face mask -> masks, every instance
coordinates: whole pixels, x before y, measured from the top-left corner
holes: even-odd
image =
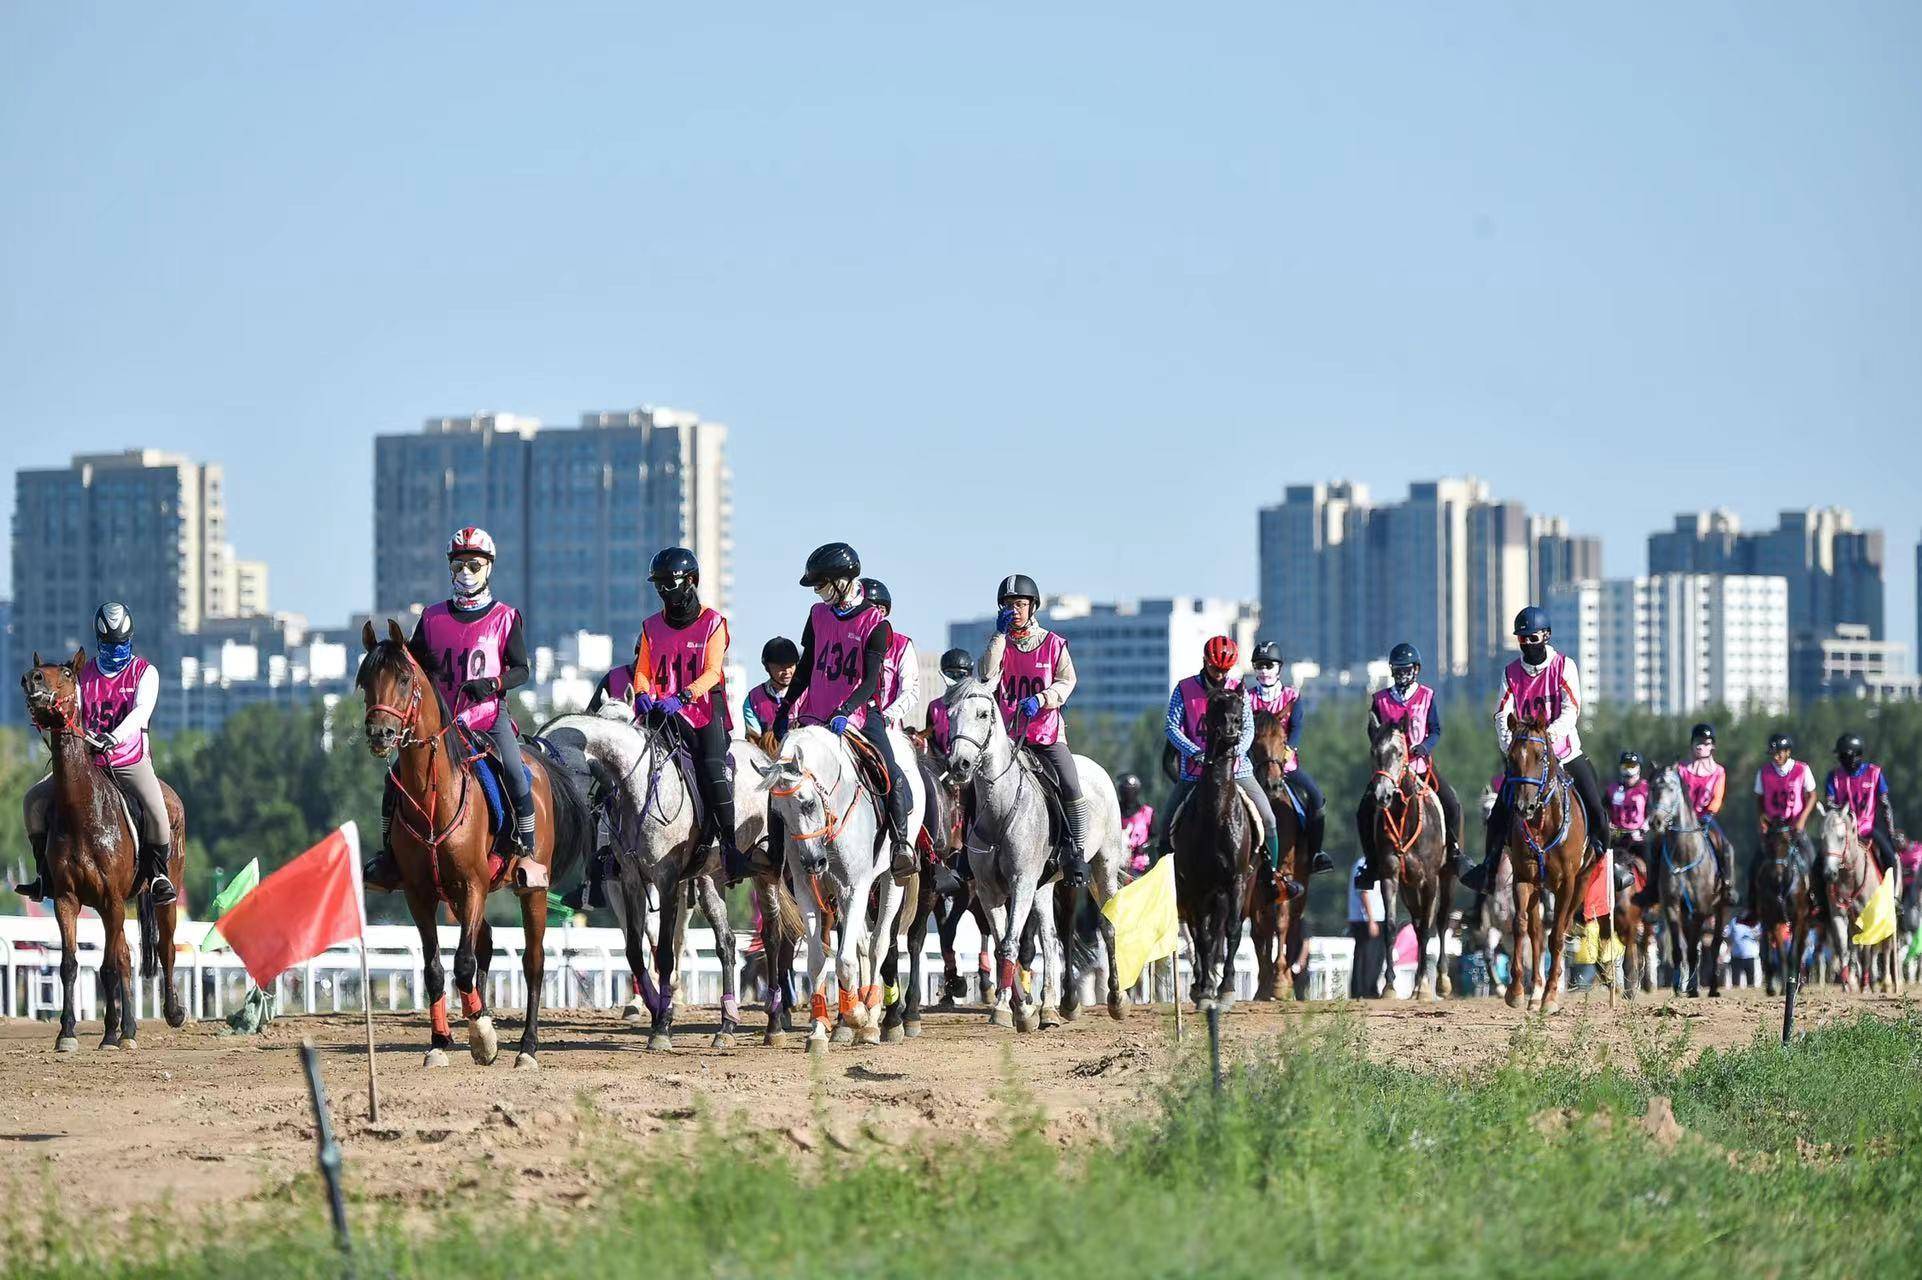
[[[1406,694],[1414,685],[1416,681],[1416,675],[1412,668],[1394,673],[1393,678],[1394,686],[1397,691]]]
[[[1693,755],[1695,759],[1700,760],[1710,759],[1713,755],[1714,748],[1712,743],[1705,742],[1693,744]]]
[[[96,663],[104,674],[114,674],[124,668],[133,656],[133,647],[130,640],[116,644],[101,644],[97,645]]]
[[[691,612],[694,606],[698,604],[698,592],[693,583],[684,579],[680,579],[666,584],[655,583],[657,594],[669,612],[678,614]]]
[[[1623,770],[1620,775],[1622,781],[1625,786],[1632,786],[1640,779],[1639,768],[1629,768]]]
[[[1538,644],[1525,644],[1520,647],[1521,654],[1524,662],[1531,666],[1536,666],[1546,661],[1548,646],[1545,642]]]
[[[1258,683],[1265,688],[1271,688],[1279,682],[1280,670],[1278,665],[1270,664],[1260,664],[1253,669]]]
[[[834,582],[827,582],[816,586],[813,591],[822,602],[835,605],[841,594],[840,586]]]

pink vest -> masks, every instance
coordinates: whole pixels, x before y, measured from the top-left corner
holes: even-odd
[[[496,601],[484,615],[465,624],[453,616],[450,606],[444,600],[424,609],[420,623],[425,643],[435,659],[434,677],[449,705],[457,708],[456,717],[464,726],[482,733],[492,728],[498,719],[501,701],[497,695],[469,706],[461,704],[460,688],[468,679],[501,676],[506,643],[519,614],[510,606]]]
[[[779,700],[769,693],[765,681],[753,687],[747,696],[747,706],[764,731],[771,733],[778,718],[779,710]]]
[[[1049,632],[1032,652],[1022,652],[1011,642],[1004,647],[999,686],[1000,698],[1004,719],[1012,732],[1018,703],[1031,696],[1040,696],[1054,683],[1058,666],[1066,649],[1066,641],[1057,633]],[[1060,740],[1063,732],[1063,720],[1058,708],[1045,708],[1027,724],[1024,740],[1039,745],[1048,745]]]
[[[1882,776],[1879,765],[1869,763],[1862,766],[1859,775],[1847,775],[1839,768],[1832,769],[1828,777],[1828,792],[1834,801],[1847,806],[1856,818],[1858,834],[1866,838],[1872,832],[1876,814],[1876,803]]]
[[[948,754],[951,748],[951,730],[948,706],[943,699],[938,698],[929,703],[927,724],[932,744],[942,754]]]
[[[1132,853],[1144,847],[1151,837],[1154,812],[1153,807],[1145,804],[1131,814],[1122,817],[1122,827],[1127,849]]]
[[[1549,724],[1561,715],[1564,708],[1565,687],[1564,676],[1565,656],[1557,651],[1537,674],[1530,675],[1519,658],[1509,662],[1504,674],[1506,688],[1518,717]],[[1563,760],[1569,759],[1573,743],[1565,739],[1554,744],[1556,755]]]
[[[873,629],[884,620],[878,608],[868,604],[856,608],[848,617],[840,618],[826,602],[813,605],[808,622],[815,658],[807,686],[796,709],[796,723],[803,725],[828,723],[845,700],[861,682],[863,657],[867,640]],[[851,725],[866,727],[866,708],[855,708],[849,715]]]
[[[1374,695],[1372,709],[1376,721],[1383,725],[1399,726],[1403,730],[1411,749],[1426,741],[1426,732],[1434,695],[1432,688],[1418,683],[1406,702],[1399,700],[1391,689],[1380,690]],[[1410,762],[1417,773],[1426,773],[1428,766],[1426,757],[1416,756]]]
[[[107,735],[118,727],[135,705],[140,678],[150,666],[145,659],[136,655],[115,675],[107,675],[100,670],[95,659],[89,659],[81,671],[78,683],[83,726],[90,734]],[[107,752],[95,753],[94,762],[104,767],[124,768],[138,763],[149,755],[145,731]]]
[[[1719,784],[1725,787],[1726,769],[1718,762],[1706,773],[1699,773],[1688,765],[1679,766],[1677,770],[1695,813],[1699,815],[1706,813]]]
[[[1627,786],[1617,783],[1610,794],[1610,818],[1613,825],[1627,831],[1643,831],[1647,825],[1647,813],[1650,790],[1647,780],[1639,779],[1633,784]]]
[[[726,643],[727,624],[722,615],[710,608],[705,608],[687,627],[675,628],[667,622],[664,613],[658,612],[643,620],[642,629],[653,670],[648,673],[651,695],[657,699],[680,693],[705,670],[708,645],[718,632]],[[724,680],[710,695],[687,702],[679,713],[695,729],[705,728],[713,717],[713,695],[718,694],[725,708],[726,693]]]
[[[1799,818],[1806,807],[1805,779],[1812,785],[1806,766],[1801,762],[1792,759],[1787,775],[1779,774],[1772,763],[1763,765],[1758,774],[1760,785],[1760,807],[1764,817],[1790,823]]]
[[[884,710],[892,706],[900,691],[901,683],[901,662],[911,642],[909,637],[896,630],[892,634],[884,662],[877,693],[877,704]]]
[[[1182,702],[1182,731],[1189,740],[1207,752],[1209,745],[1205,729],[1205,721],[1210,692],[1209,686],[1201,675],[1197,674],[1182,679],[1176,688]],[[1199,756],[1183,760],[1181,767],[1182,777],[1189,779],[1198,779],[1202,772]],[[1230,676],[1223,687],[1227,689],[1238,687],[1239,681]]]

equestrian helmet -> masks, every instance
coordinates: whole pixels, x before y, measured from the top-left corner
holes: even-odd
[[[789,666],[798,665],[801,656],[794,641],[782,636],[776,636],[765,643],[761,651],[761,661],[764,666]]]
[[[1702,722],[1693,726],[1690,738],[1692,744],[1707,743],[1713,745],[1717,739],[1714,728],[1710,723]]]
[[[1391,668],[1408,666],[1419,667],[1423,664],[1419,650],[1411,643],[1403,642],[1395,645],[1388,654],[1388,661]]]
[[[1027,575],[1017,573],[1008,576],[1001,580],[997,590],[996,598],[998,607],[1005,607],[1010,601],[1020,598],[1030,599],[1037,613],[1041,607],[1042,597],[1035,581]]]
[[[1239,655],[1238,646],[1232,638],[1218,634],[1204,643],[1204,662],[1208,668],[1224,672],[1232,669],[1238,660]]]
[[[1794,743],[1791,735],[1784,731],[1776,731],[1769,736],[1768,743],[1768,751],[1771,755],[1778,751],[1793,751]]]
[[[1859,761],[1865,752],[1865,744],[1859,735],[1852,733],[1845,733],[1838,738],[1835,745],[1835,754],[1840,761]]]
[[[962,648],[951,648],[942,654],[940,660],[940,669],[943,676],[952,681],[959,681],[971,678],[974,672],[974,661],[969,651]]]
[[[1278,666],[1283,662],[1283,656],[1281,646],[1276,642],[1271,640],[1258,643],[1252,653],[1252,664],[1258,666],[1267,663],[1272,663]]]
[[[673,586],[680,579],[684,579],[698,586],[700,579],[700,569],[697,557],[692,551],[684,547],[675,546],[661,550],[652,559],[648,576],[650,581],[661,587]]]
[[[97,641],[103,645],[117,645],[129,642],[133,634],[133,624],[130,613],[122,603],[110,601],[99,606],[94,622]]]
[[[450,540],[446,552],[448,559],[471,555],[483,556],[490,561],[496,559],[496,547],[494,541],[487,531],[476,526],[462,527]]]
[[[1519,611],[1515,617],[1513,627],[1513,635],[1520,636],[1535,633],[1553,633],[1548,612],[1540,606],[1530,605]]]
[[[846,542],[832,542],[818,547],[809,555],[799,586],[816,587],[839,580],[859,578],[862,565],[857,552]]]
[[[891,613],[892,601],[891,593],[885,584],[876,578],[865,577],[860,580],[866,601]]]

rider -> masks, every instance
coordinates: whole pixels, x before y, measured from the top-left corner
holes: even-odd
[[[1859,837],[1870,843],[1878,867],[1885,874],[1895,865],[1896,857],[1893,835],[1895,821],[1886,780],[1879,765],[1864,760],[1864,741],[1855,733],[1846,733],[1837,740],[1835,751],[1838,767],[1829,772],[1825,789],[1827,801],[1833,806],[1846,807],[1855,819]]]
[[[1300,767],[1297,746],[1304,718],[1299,688],[1281,681],[1282,651],[1275,641],[1257,643],[1250,663],[1254,677],[1252,684],[1244,682],[1252,712],[1271,714],[1282,721],[1290,753],[1283,769],[1283,778],[1302,816],[1302,838],[1309,857],[1309,874],[1333,870],[1333,862],[1323,848],[1325,833],[1325,798],[1312,776]]]
[[[95,615],[96,651],[77,676],[81,727],[96,765],[106,770],[120,789],[138,799],[141,809],[138,832],[140,849],[135,883],[147,878],[155,907],[176,902],[177,892],[166,873],[171,853],[171,828],[163,794],[152,761],[147,727],[157,702],[160,684],[159,671],[132,651],[133,623],[127,608],[116,601],[102,604]],[[24,822],[35,861],[36,879],[16,886],[16,891],[29,899],[42,900],[49,896],[46,851],[49,813],[53,797],[52,773],[29,788],[24,799]]]
[[[915,868],[907,827],[912,798],[879,714],[871,717],[894,632],[886,617],[863,593],[859,555],[844,541],[820,545],[808,558],[799,585],[813,589],[820,600],[812,608],[802,636],[801,661],[776,714],[775,737],[785,738],[792,718],[802,725],[825,725],[838,736],[854,727],[882,758],[890,781],[886,797],[887,819],[894,852],[894,875],[907,875]],[[769,816],[769,851],[784,849],[784,822],[771,808]]]
[[[1238,647],[1230,637],[1217,635],[1203,645],[1203,665],[1198,673],[1178,681],[1170,695],[1165,722],[1165,735],[1180,756],[1180,775],[1164,808],[1157,857],[1173,852],[1173,825],[1183,805],[1202,779],[1205,761],[1211,744],[1207,741],[1206,716],[1210,694],[1239,686],[1231,673],[1239,658]],[[1255,782],[1248,752],[1255,736],[1252,703],[1244,697],[1242,721],[1235,748],[1234,776],[1238,788],[1253,801],[1261,817],[1264,859],[1267,876],[1274,879],[1279,869],[1280,857],[1277,823],[1266,790]],[[1306,890],[1292,879],[1281,886],[1288,898],[1296,897]]]
[[[1128,852],[1130,873],[1138,875],[1148,869],[1151,860],[1147,846],[1151,838],[1155,809],[1142,800],[1142,781],[1137,774],[1130,772],[1122,775],[1115,783],[1122,822],[1122,829]]]
[[[1715,759],[1715,730],[1709,723],[1698,723],[1692,728],[1690,758],[1677,763],[1677,771],[1698,823],[1705,829],[1710,848],[1714,851],[1721,880],[1731,906],[1738,901],[1732,870],[1732,845],[1717,818],[1725,798],[1727,769]]]
[[[1789,733],[1778,731],[1771,734],[1768,741],[1769,760],[1758,769],[1753,790],[1758,799],[1758,831],[1765,838],[1773,824],[1783,824],[1789,828],[1791,853],[1805,857],[1807,852],[1806,826],[1813,812],[1818,792],[1812,772],[1807,764],[1793,758],[1794,744]],[[1755,902],[1756,872],[1760,862],[1759,856],[1751,865],[1748,878],[1750,901]]]
[[[1400,725],[1407,738],[1410,769],[1419,776],[1424,774],[1440,800],[1444,814],[1447,854],[1451,868],[1459,877],[1462,867],[1461,847],[1462,809],[1453,787],[1441,776],[1432,754],[1443,733],[1440,706],[1431,687],[1419,682],[1422,658],[1416,646],[1405,642],[1396,644],[1388,654],[1392,684],[1374,694],[1367,728],[1371,736],[1385,725]],[[1374,824],[1374,791],[1365,788],[1356,819],[1364,846],[1372,840]],[[1365,888],[1374,880],[1364,871]]]
[[[1530,604],[1516,615],[1513,630],[1521,655],[1507,665],[1494,719],[1498,747],[1505,757],[1513,739],[1509,718],[1525,716],[1544,722],[1546,737],[1583,807],[1591,844],[1599,850],[1607,824],[1607,813],[1591,763],[1582,755],[1578,721],[1582,698],[1580,674],[1574,661],[1551,646],[1552,631],[1547,610]],[[1472,890],[1485,893],[1491,886],[1498,855],[1506,844],[1512,785],[1505,781],[1487,825],[1484,862],[1464,873],[1460,883]]]
[[[772,736],[781,701],[794,679],[800,658],[799,650],[793,641],[783,636],[776,636],[765,643],[761,652],[761,662],[768,679],[750,689],[743,703],[743,723],[746,736],[752,740],[763,740]]]
[[[1071,887],[1086,883],[1087,808],[1060,709],[1076,687],[1077,676],[1065,638],[1040,626],[1035,619],[1043,599],[1033,579],[1021,573],[1004,577],[997,589],[996,635],[991,636],[981,667],[983,681],[998,685],[1001,712],[1019,746],[1024,742],[1054,776],[1067,820],[1067,846],[1061,865],[1061,882]]]
[[[944,696],[930,699],[928,707],[927,728],[930,746],[939,756],[946,757],[951,749],[951,730],[949,710]],[[973,657],[966,649],[952,648],[942,654],[940,660],[941,675],[949,687],[973,677]]]
[[[896,629],[893,633],[883,668],[876,704],[888,726],[905,731],[920,707],[920,666],[918,652],[909,636]],[[891,593],[883,582],[865,576],[860,581],[866,597],[880,612],[882,617],[891,621],[892,603]]]

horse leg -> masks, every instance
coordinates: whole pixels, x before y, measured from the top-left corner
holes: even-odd
[[[833,1037],[834,1043],[841,1045],[853,1043],[861,1009],[861,991],[860,952],[872,883],[872,878],[856,882],[839,901],[838,931],[834,951],[834,967],[837,990],[837,1019]]]
[[[1237,960],[1243,925],[1241,905],[1246,899],[1246,876],[1240,876],[1232,887],[1229,900],[1224,904],[1224,916],[1225,934],[1222,961],[1222,975],[1217,991],[1217,998],[1221,1008],[1225,1010],[1232,1007],[1238,998],[1235,981]]]
[[[112,975],[112,1000],[104,1012],[106,1022],[101,1047],[117,1046],[130,1050],[137,1048],[134,983],[137,979],[126,938],[124,905],[109,894],[109,912],[102,913],[106,944],[102,959],[102,976]]]
[[[1533,1008],[1536,1002],[1537,984],[1535,968],[1537,959],[1533,922],[1535,911],[1536,887],[1516,877],[1512,885],[1514,917],[1511,927],[1515,953],[1511,958],[1511,978],[1506,1000],[1507,1006]]]
[[[470,1053],[474,1061],[481,1065],[492,1065],[498,1056],[498,1038],[486,1004],[479,967],[479,946],[484,925],[485,888],[476,884],[469,887],[460,914],[460,935],[455,958],[455,985],[461,997],[463,1013],[467,1022]]]
[[[930,920],[935,904],[930,890],[924,888],[917,901],[917,908],[908,930],[909,979],[904,995],[902,1025],[904,1037],[915,1038],[921,1033],[924,982],[923,967],[923,956]]]
[[[1032,1031],[1038,1027],[1038,1018],[1028,1009],[1029,997],[1020,984],[1023,968],[1021,961],[1022,944],[1033,909],[1036,887],[1024,879],[1011,886],[1006,935],[1001,940],[997,980],[999,989],[1009,995],[1015,1028],[1019,1031]]]
[[[658,938],[654,955],[655,993],[648,1045],[650,1051],[664,1052],[672,1049],[672,1031],[686,911],[682,904],[678,878],[671,876],[661,893]]]
[[[79,967],[77,956],[76,926],[79,908],[78,899],[62,896],[55,899],[55,909],[61,945],[59,971],[62,993],[62,1004],[56,1042],[56,1051],[62,1053],[78,1052],[74,999],[74,989]]]
[[[408,907],[420,938],[423,972],[430,1015],[430,1047],[424,1059],[424,1066],[431,1068],[449,1066],[447,1051],[453,1044],[447,1009],[445,972],[441,960],[436,916],[437,904],[433,898],[421,895],[410,885],[406,889]]]
[[[623,932],[626,959],[629,967],[631,991],[621,1010],[622,1021],[637,1027],[656,1002],[650,970],[647,891],[646,884],[623,868],[614,884],[609,886]]]
[[[827,950],[826,930],[828,926],[826,909],[810,896],[800,904],[807,933],[808,955],[808,988],[810,996],[810,1027],[807,1039],[809,1052],[824,1052],[829,1042],[830,1030],[826,998]]]
[[[524,936],[523,973],[526,990],[526,1006],[524,1028],[514,1065],[518,1069],[539,1069],[539,1018],[543,996],[545,955],[544,938],[548,908],[546,893],[536,892],[520,896],[520,905]],[[491,929],[486,940],[491,945]]]
[[[898,978],[898,944],[895,923],[905,894],[905,886],[882,868],[876,871],[874,890],[879,899],[874,916],[865,935],[857,938],[857,959],[861,972],[861,1009],[858,1016],[858,1039],[864,1043],[879,1043],[882,1039],[883,1022],[895,1004],[894,994],[885,989]],[[884,964],[891,972],[885,985],[882,980]]]
[[[1581,905],[1576,876],[1569,875],[1555,894],[1553,922],[1541,944],[1545,949],[1548,968],[1544,979],[1541,1009],[1546,1016],[1560,1010],[1566,939],[1572,922]]]
[[[959,974],[955,943],[958,924],[970,905],[970,895],[964,886],[963,892],[957,894],[945,906],[938,897],[933,910],[943,958],[943,973],[942,994],[938,1007],[945,1009],[953,1008],[958,1000],[966,994],[966,982]]]
[[[695,881],[695,891],[701,912],[716,942],[717,958],[720,965],[722,986],[720,1027],[710,1043],[712,1048],[727,1048],[733,1045],[739,1021],[739,1004],[737,980],[737,943],[728,921],[726,904],[712,876],[702,875]]]

